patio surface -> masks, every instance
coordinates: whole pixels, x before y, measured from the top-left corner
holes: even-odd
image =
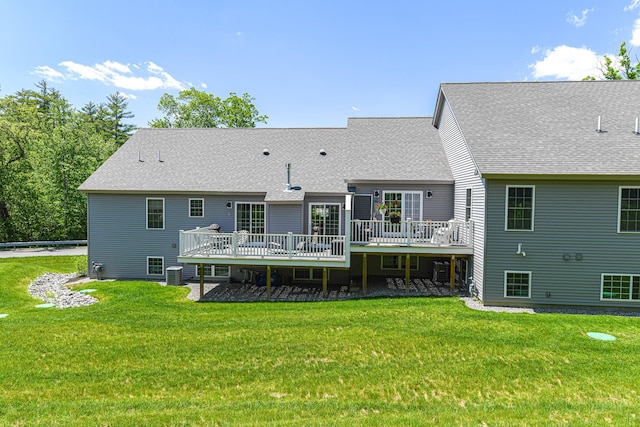
[[[187,298],[202,302],[237,302],[276,301],[288,302],[331,301],[341,300],[386,297],[429,297],[452,296],[467,296],[466,289],[456,288],[452,293],[448,283],[433,282],[429,279],[417,278],[412,279],[407,292],[403,278],[392,278],[374,277],[369,279],[367,293],[363,294],[360,286],[338,285],[328,285],[328,295],[323,297],[322,284],[305,284],[273,285],[271,289],[271,297],[268,299],[266,286],[261,286],[251,283],[205,283],[205,294],[203,298],[199,299],[199,282],[189,282],[185,285],[192,289]]]

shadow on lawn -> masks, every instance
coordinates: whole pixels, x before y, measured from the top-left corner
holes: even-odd
[[[207,302],[242,302],[265,301],[331,301],[351,299],[390,297],[436,297],[467,296],[466,289],[455,288],[452,292],[448,283],[434,282],[428,279],[418,278],[411,279],[408,292],[403,278],[370,277],[366,295],[362,291],[361,286],[338,285],[328,285],[327,297],[323,296],[322,284],[300,284],[274,285],[271,289],[271,297],[268,299],[266,286],[262,286],[251,283],[205,283],[205,298],[199,299],[199,283],[187,283],[191,290],[189,298],[196,301]]]

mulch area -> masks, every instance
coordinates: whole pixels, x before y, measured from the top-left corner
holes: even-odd
[[[403,278],[388,278],[374,277],[369,279],[367,293],[363,294],[361,286],[337,285],[329,285],[327,296],[323,296],[322,284],[297,284],[272,286],[270,299],[267,295],[266,286],[261,286],[251,283],[205,283],[205,298],[199,299],[199,283],[187,283],[191,291],[188,297],[194,301],[209,302],[236,302],[275,301],[292,302],[331,301],[354,299],[389,297],[430,297],[453,296],[467,296],[466,290],[457,288],[452,292],[448,283],[434,282],[428,279],[420,278],[413,278],[407,291]]]

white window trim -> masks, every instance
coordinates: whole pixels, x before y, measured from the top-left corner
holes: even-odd
[[[406,267],[402,267],[401,265],[403,261],[402,258],[406,259],[406,255],[380,255],[380,270],[391,270],[395,271],[399,270],[404,271]],[[384,267],[384,260],[383,262],[384,257],[394,257],[398,258],[398,268]],[[416,268],[410,268],[411,271],[415,271],[419,270],[419,257],[414,255],[415,256],[411,256],[411,262],[415,257],[416,261]]]
[[[205,274],[204,277],[230,277],[231,273],[231,267],[227,265],[223,265],[209,264],[204,267],[211,266],[211,274]],[[228,273],[223,275],[219,274],[214,274],[217,272],[217,268],[221,268],[219,267],[228,267]],[[199,276],[199,272],[200,264],[196,264],[196,276],[200,277]]]
[[[631,302],[640,303],[640,299],[631,299],[631,292],[629,299],[623,299],[603,298],[604,286],[604,276],[626,276],[630,278],[632,282],[634,278],[640,278],[640,274],[620,273],[602,273],[601,276],[600,299],[600,301],[610,302],[611,301],[616,301]],[[637,187],[632,187],[635,188]]]
[[[382,204],[386,199],[386,193],[400,193],[404,197],[405,194],[420,194],[419,199],[420,203],[419,210],[419,218],[414,218],[408,217],[415,221],[423,221],[424,201],[424,191],[398,190],[389,190],[384,190],[382,194]],[[404,209],[404,201],[403,203],[402,212],[403,216],[402,220],[406,220],[407,215]]]
[[[188,205],[188,216],[191,218],[204,218],[205,214],[204,210],[205,212],[204,198],[189,198]],[[192,215],[191,212],[191,203],[192,201],[196,201],[198,200],[202,202],[202,215],[198,216]]]
[[[473,187],[467,187],[465,190],[465,219],[466,221],[470,221],[473,217]],[[468,218],[466,218],[467,216],[467,211],[468,213]]]
[[[530,271],[508,270],[504,270],[504,281],[503,286],[504,294],[504,298],[515,299],[531,299],[532,279],[532,272]],[[528,296],[511,296],[507,295],[507,277],[509,273],[526,274],[529,276],[528,291]]]
[[[507,185],[505,189],[504,228],[505,231],[510,232],[531,232],[535,231],[536,190],[535,185]],[[532,200],[531,223],[531,229],[509,229],[508,226],[509,202],[509,188],[532,188]]]
[[[264,221],[263,228],[267,234],[267,226],[268,222],[267,213],[267,206],[266,202],[239,201],[236,201],[234,207],[235,207],[234,216],[234,230],[239,231],[238,228],[238,204],[263,205],[264,207]]]
[[[619,186],[618,196],[617,229],[617,233],[622,234],[640,234],[640,232],[636,231],[621,231],[620,227],[621,219],[621,211],[622,193],[623,189],[639,189],[640,187],[640,186]]]
[[[160,256],[147,256],[146,259],[147,275],[150,276],[164,276],[165,268],[164,257]],[[149,263],[150,259],[161,259],[162,261],[162,273],[150,273],[150,265]]]
[[[338,225],[339,231],[339,235],[342,228],[342,214],[341,203],[337,203],[313,202],[309,202],[308,207],[308,218],[309,230],[309,234],[313,234],[312,211],[312,206],[315,205],[334,206],[338,206],[339,216],[339,221]]]
[[[145,212],[146,210],[145,221],[146,229],[149,230],[164,230],[165,228],[166,209],[165,206],[165,198],[155,197],[147,197],[145,203]],[[162,227],[160,228],[150,228],[149,225],[149,201],[151,200],[161,200],[162,202]]]

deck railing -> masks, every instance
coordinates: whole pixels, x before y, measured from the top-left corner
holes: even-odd
[[[344,259],[345,253],[345,236],[335,235],[314,235],[289,233],[285,234],[256,234],[244,232],[222,233],[206,229],[197,229],[186,231],[180,231],[180,252],[182,256],[231,257],[288,258],[334,259]]]
[[[392,223],[388,221],[364,220],[352,220],[351,244],[367,245],[394,244],[406,245],[457,246],[471,246],[473,241],[473,223],[455,220],[443,221],[415,221],[409,220]]]
[[[259,234],[240,231],[229,233],[222,233],[206,228],[201,228],[193,230],[180,231],[180,256],[235,258],[242,258],[246,257],[333,260],[344,260],[345,254],[346,235],[316,235],[288,233],[284,234]],[[435,246],[456,246],[471,247],[473,240],[473,223],[455,220],[445,221],[402,221],[396,224],[386,221],[364,220],[352,220],[351,225],[351,240],[349,244],[356,245]]]

